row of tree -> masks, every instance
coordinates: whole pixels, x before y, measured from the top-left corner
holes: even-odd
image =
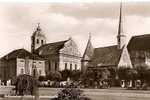
[[[72,70],[74,71],[69,70],[57,71],[52,71],[48,73],[46,77],[42,76],[39,77],[39,81],[49,80],[54,81],[66,81],[68,77],[69,78],[73,81],[79,81],[82,83],[80,84],[86,85],[88,84],[90,86],[94,85],[95,83],[98,84],[102,81],[105,80],[109,80],[111,82],[111,86],[112,85],[116,84],[115,81],[120,85],[120,82],[121,80],[130,81],[132,80],[133,82],[137,80],[140,80],[142,84],[145,83],[149,84],[150,86],[150,69],[146,66],[139,66],[135,68],[124,67],[120,67],[120,68],[116,70],[117,69],[108,69],[104,68],[99,70],[87,70],[84,74],[83,72],[82,74],[80,70]],[[116,80],[116,75],[119,78],[117,79]]]
[[[130,69],[132,68],[125,68],[123,67],[119,68],[118,73],[119,79],[122,80],[128,80],[126,81],[132,80],[134,82],[136,80],[140,80],[142,84],[144,83],[148,83],[146,84],[150,85],[150,68],[149,70],[148,66],[139,66],[135,68]]]
[[[65,81],[69,78],[74,81],[78,81],[80,79],[81,71],[79,70],[71,70],[73,71],[69,70],[64,70],[62,71],[52,71],[48,72],[46,77],[42,76],[39,77],[39,81],[51,80],[52,81]]]

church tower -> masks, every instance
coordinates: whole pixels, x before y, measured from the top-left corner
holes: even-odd
[[[82,64],[81,67],[82,72],[86,72],[86,71],[88,67],[89,62],[90,62],[94,52],[94,49],[91,42],[91,34],[89,34],[89,37],[85,51],[82,58],[81,63]]]
[[[117,39],[118,49],[122,49],[122,48],[126,43],[126,35],[124,35],[123,29],[123,25],[122,12],[122,4],[121,2],[120,7],[119,20],[118,34]]]
[[[41,27],[40,29],[40,25],[38,22],[38,25],[36,29],[33,33],[31,37],[31,51],[33,54],[35,50],[41,46],[45,44],[46,44],[46,38],[42,31]]]

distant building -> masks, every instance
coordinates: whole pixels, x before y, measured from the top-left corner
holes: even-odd
[[[65,69],[72,70],[80,70],[81,68],[81,55],[75,42],[70,37],[68,40],[55,42],[51,43],[46,43],[46,39],[39,25],[38,26],[36,30],[33,34],[31,38],[32,43],[31,47],[32,49],[32,53],[34,53],[38,55],[44,59],[45,60],[45,64],[46,72],[47,73],[50,71],[60,71]]]
[[[138,68],[136,67],[144,66],[148,66],[150,69],[150,44],[149,46],[150,40],[150,34],[146,34],[146,35],[133,36],[129,42],[128,46],[127,46],[130,56],[133,67]]]
[[[1,70],[2,68],[1,75],[1,80],[7,80],[12,79],[19,75],[24,74],[34,75],[34,74],[38,73],[39,76],[45,76],[45,61],[36,55],[32,54],[26,50],[24,49],[19,49],[15,50],[6,55],[0,59],[1,64],[0,65]]]

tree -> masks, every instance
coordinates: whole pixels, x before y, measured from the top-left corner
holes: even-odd
[[[66,81],[68,77],[71,77],[71,71],[67,69],[66,69],[62,71],[61,72],[62,76],[62,80],[65,81]]]
[[[102,81],[103,80],[108,79],[110,75],[110,71],[105,68],[106,69],[102,69],[101,74],[102,72],[101,76]]]
[[[33,91],[36,85],[37,87],[38,83],[36,79],[29,75],[25,74],[22,75],[19,75],[16,80],[15,89],[16,87],[16,95],[26,95],[24,94],[29,95],[33,95],[34,94]]]
[[[76,81],[78,81],[80,79],[81,71],[79,70],[73,70],[71,73],[71,80]]]
[[[147,77],[145,76],[147,72],[147,68],[149,68],[145,65],[140,65],[135,68],[138,73],[137,79],[138,77],[139,81],[140,79],[143,84],[144,80],[147,80],[145,78]]]
[[[46,79],[46,77],[44,76],[39,76],[38,80],[41,82],[41,81],[45,81]]]
[[[126,70],[126,78],[129,80],[136,80],[137,78],[138,72],[134,69],[130,69]]]
[[[60,81],[62,77],[61,73],[57,71],[50,71],[47,76],[48,81],[49,80],[56,81]]]
[[[131,68],[121,67],[118,69],[118,75],[120,80],[127,80],[128,79],[127,76],[127,71]]]

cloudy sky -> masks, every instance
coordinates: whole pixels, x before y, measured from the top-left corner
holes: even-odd
[[[77,44],[82,54],[84,50],[88,39],[89,32],[92,36],[92,43],[94,47],[100,47],[112,45],[115,45],[117,41],[116,37],[118,29],[119,7],[120,2],[98,2],[80,3],[82,2],[74,3],[64,3],[66,2],[59,3],[52,3],[0,3],[0,57],[6,54],[15,49],[24,48],[30,51],[31,40],[30,36],[31,36],[36,27],[39,22],[43,31],[47,38],[47,43],[52,42],[64,40],[69,39],[67,38],[72,37]],[[150,33],[150,2],[127,2],[123,4],[123,27],[124,33],[127,37],[127,42],[131,36],[136,35],[146,34]]]

